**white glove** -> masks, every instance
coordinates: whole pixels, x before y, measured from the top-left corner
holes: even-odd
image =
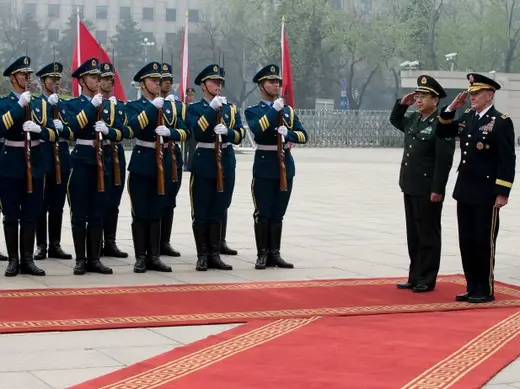
[[[115,96],[111,96],[109,99],[111,103],[116,104],[117,104],[117,98]]]
[[[35,123],[34,121],[30,120],[23,123],[23,130],[26,132],[40,133],[42,131],[40,126]]]
[[[176,96],[172,94],[168,95],[165,99],[167,101],[174,101],[176,100]]]
[[[164,98],[160,97],[156,97],[152,102],[152,103],[157,109],[161,109],[163,107],[164,103]]]
[[[31,99],[31,95],[29,91],[28,91],[21,93],[19,100],[18,99],[18,104],[23,108],[29,104]]]
[[[277,128],[277,132],[285,137],[286,135],[287,137],[288,130],[286,126],[283,125]]]
[[[168,137],[171,136],[171,132],[170,131],[167,127],[163,125],[164,126],[158,126],[155,131],[156,134],[164,137],[164,136]]]
[[[95,130],[96,132],[100,132],[106,135],[109,133],[108,127],[106,125],[103,121],[97,121],[95,124]]]
[[[274,109],[279,112],[279,111],[283,109],[284,105],[284,100],[283,98],[279,98],[274,101],[273,106]]]
[[[59,100],[59,96],[55,93],[51,95],[50,95],[48,99],[48,103],[51,105],[55,105],[57,104]]]
[[[103,98],[102,94],[97,94],[92,98],[91,103],[96,107],[97,107],[102,104],[103,100]]]
[[[214,128],[214,132],[218,135],[227,135],[228,133],[228,129],[225,125],[221,124],[217,124]]]
[[[60,120],[56,119],[54,119],[53,122],[55,127],[58,131],[62,131],[64,127],[63,126],[62,122]]]
[[[215,96],[210,103],[210,107],[214,109],[216,111],[222,107],[223,103],[223,98],[220,96]]]

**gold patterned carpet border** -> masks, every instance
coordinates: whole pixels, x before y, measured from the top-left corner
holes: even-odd
[[[400,389],[446,389],[452,386],[488,359],[520,334],[520,312],[514,314],[485,331],[458,350],[426,371],[404,386]]]
[[[190,314],[170,315],[139,316],[96,318],[53,320],[13,321],[0,322],[0,332],[19,329],[53,328],[57,329],[70,327],[81,329],[86,329],[94,327],[110,328],[114,326],[138,326],[143,327],[157,325],[173,325],[178,322],[196,324],[200,322],[206,323],[223,322],[230,323],[245,322],[252,319],[275,319],[297,317],[328,316],[340,316],[378,314],[444,311],[509,307],[520,306],[520,300],[501,300],[478,305],[461,302],[432,303],[428,304],[405,304],[320,308],[255,311]]]
[[[159,366],[155,368],[120,381],[100,388],[98,389],[135,389],[144,388],[151,389],[159,387],[192,373],[230,357],[239,353],[266,343],[287,334],[311,323],[320,317],[312,317],[303,319],[282,319],[268,324],[256,329],[230,339]]]

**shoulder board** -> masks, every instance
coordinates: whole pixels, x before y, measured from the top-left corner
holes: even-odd
[[[472,110],[473,109],[469,108],[467,109],[466,109],[464,113],[468,113],[472,111]]]
[[[503,119],[507,119],[509,116],[506,114],[504,114],[500,117]]]

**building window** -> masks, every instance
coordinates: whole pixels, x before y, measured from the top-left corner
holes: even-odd
[[[96,6],[96,19],[102,20],[106,20],[107,19],[108,11],[108,7],[106,6]]]
[[[342,1],[340,0],[331,0],[331,4],[332,8],[337,9],[335,10],[340,10],[342,7]]]
[[[60,14],[60,5],[58,4],[49,4],[48,7],[48,17],[51,18],[59,18]]]
[[[131,7],[126,6],[122,6],[121,8],[120,6],[120,19],[130,19],[132,15],[131,14]]]
[[[200,20],[199,10],[191,9],[188,12],[188,18],[189,22],[199,22]]]
[[[166,21],[169,22],[176,22],[176,9],[172,8],[167,8],[166,11]]]
[[[148,42],[154,42],[155,44],[155,38],[153,32],[143,32],[143,38],[147,38],[148,40]]]
[[[58,42],[59,40],[59,30],[57,29],[48,29],[47,32],[47,40],[50,42]]]
[[[144,9],[143,7],[143,21],[154,21],[154,8],[149,7],[145,7]]]
[[[95,36],[96,34],[96,40],[101,44],[106,44],[107,40],[107,31],[96,31]]]
[[[166,33],[165,36],[165,45],[168,46],[174,46],[175,42],[176,44],[177,34],[175,33]]]
[[[25,3],[23,7],[23,14],[26,15],[30,15],[35,16],[36,14],[36,3]]]

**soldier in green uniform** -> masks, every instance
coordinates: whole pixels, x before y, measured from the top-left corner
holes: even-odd
[[[416,91],[408,94],[396,102],[390,117],[391,124],[404,133],[404,150],[400,173],[399,184],[404,196],[408,250],[410,259],[408,282],[396,284],[399,289],[411,289],[415,292],[427,292],[434,289],[440,265],[441,249],[441,218],[445,189],[453,161],[455,146],[455,139],[442,139],[435,136],[438,114],[437,108],[439,100],[446,97],[445,91],[435,79],[426,75],[418,76]],[[407,110],[414,102],[418,111],[408,116],[404,116]]]
[[[494,300],[494,272],[496,243],[499,227],[499,210],[507,204],[515,176],[516,159],[515,148],[515,133],[513,123],[509,116],[498,111],[495,107],[493,101],[495,93],[501,86],[495,81],[481,74],[469,73],[467,77],[470,83],[468,91],[460,93],[449,106],[441,110],[436,135],[440,137],[459,137],[462,158],[458,168],[458,175],[454,190],[453,197],[457,202],[457,210],[459,245],[467,287],[466,292],[456,296],[456,301],[467,301],[471,303],[484,303]],[[458,120],[454,119],[456,110],[462,108],[467,100],[468,92],[470,97],[471,108],[466,110]]]

